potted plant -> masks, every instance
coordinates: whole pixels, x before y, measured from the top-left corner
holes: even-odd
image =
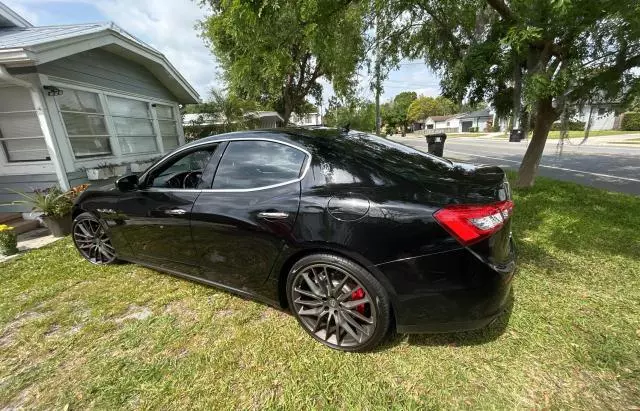
[[[17,237],[14,231],[13,232],[14,228],[8,225],[0,224],[0,255],[7,256],[13,255],[18,253],[17,244]]]
[[[17,200],[6,205],[26,204],[31,205],[33,211],[42,213],[41,217],[45,225],[55,237],[61,237],[71,233],[71,211],[73,204],[73,195],[69,192],[64,192],[57,186],[43,190],[35,190],[32,194],[28,194],[7,188],[7,190],[17,194],[24,198],[24,200]]]

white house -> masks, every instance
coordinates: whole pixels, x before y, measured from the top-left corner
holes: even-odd
[[[493,122],[495,115],[488,107],[484,109],[475,111],[461,114],[456,117],[459,122],[459,132],[467,132],[473,128],[477,131],[486,131],[488,123]]]
[[[0,187],[26,191],[59,185],[64,189],[87,181],[87,170],[106,165],[125,165],[118,170],[125,173],[134,165],[150,160],[184,143],[178,104],[197,103],[200,97],[162,53],[137,39],[113,24],[86,24],[36,27],[0,2]],[[0,189],[0,204],[12,201],[16,196]],[[23,207],[3,207],[0,211],[28,211]]]
[[[595,104],[585,104],[572,118],[572,120],[584,122],[586,130],[588,120],[591,122],[591,130],[610,130],[620,128],[619,115],[617,115],[616,110],[617,105],[612,103],[607,103]]]
[[[461,114],[443,116],[434,116],[427,118],[426,122],[425,122],[427,134],[437,132],[453,133],[468,132],[470,129],[475,128],[481,132],[486,130],[488,123],[495,122],[495,113],[489,108]]]
[[[294,113],[293,112],[290,119],[290,123],[300,126],[307,126],[322,125],[322,117],[319,111],[315,111],[317,112],[310,113],[300,116],[299,116]]]
[[[459,125],[459,121],[455,115],[449,115],[445,116],[436,116],[428,117],[425,122],[425,128],[428,130],[440,130],[443,132],[457,132]]]

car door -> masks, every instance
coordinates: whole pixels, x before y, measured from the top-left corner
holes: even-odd
[[[210,187],[215,169],[215,162],[219,160],[215,155],[218,144],[210,144],[179,151],[157,165],[143,176],[139,189],[123,194],[115,206],[114,214],[119,220],[116,230],[127,242],[135,260],[167,269],[193,275],[199,274],[198,261],[191,237],[190,221],[192,208],[203,187]]]
[[[290,236],[297,216],[300,199],[300,180],[310,157],[305,150],[281,141],[258,139],[230,140],[218,165],[211,190],[204,190],[196,201],[192,211],[192,234],[201,259],[203,274],[209,280],[246,292],[259,292],[284,244],[292,240]]]

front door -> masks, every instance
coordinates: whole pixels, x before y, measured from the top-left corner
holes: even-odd
[[[208,146],[177,153],[159,164],[145,176],[139,189],[122,195],[115,206],[119,221],[116,229],[128,243],[134,259],[167,269],[194,275],[198,273],[198,262],[191,237],[190,224],[192,208],[203,186],[210,186],[213,172],[209,170],[217,145]]]
[[[229,142],[218,166],[211,190],[204,190],[197,200],[192,211],[192,232],[195,244],[199,252],[204,276],[210,280],[243,291],[260,292],[260,288],[265,282],[278,255],[290,237],[298,212],[300,193],[300,178],[308,157],[303,150],[281,142],[261,140],[238,140]]]

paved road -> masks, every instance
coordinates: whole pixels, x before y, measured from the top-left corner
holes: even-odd
[[[640,195],[640,145],[619,146],[598,144],[597,137],[590,139],[586,145],[578,145],[578,140],[565,144],[560,155],[557,144],[559,140],[549,140],[546,145],[539,169],[539,175],[550,177],[614,191]],[[505,139],[486,137],[473,137],[469,138],[451,138],[446,141],[444,153],[445,157],[461,161],[498,165],[510,169],[517,169],[527,148],[528,142],[510,143]],[[427,152],[427,145],[424,138],[408,137],[394,137],[395,140]]]

